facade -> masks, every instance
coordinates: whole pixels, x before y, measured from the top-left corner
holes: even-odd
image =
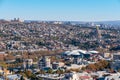
[[[32,59],[25,59],[23,63],[23,68],[26,69],[30,69],[32,67],[33,61]]]
[[[120,68],[120,60],[118,61],[113,61],[111,64],[111,68],[115,70],[119,70]]]
[[[73,60],[73,64],[81,64],[79,63],[83,60],[82,59],[78,57],[79,58],[74,58]]]
[[[102,37],[101,34],[101,33],[99,29],[99,25],[96,25],[96,28],[97,38],[100,43]]]
[[[104,53],[104,58],[111,58],[111,54],[109,53]]]
[[[38,62],[38,66],[40,70],[41,69],[47,67],[51,67],[51,61],[49,57],[47,56],[43,56],[45,57],[41,57]]]
[[[73,73],[69,73],[65,74],[65,76],[63,80],[79,80],[79,79],[78,75],[74,72]]]
[[[97,41],[99,45],[100,48],[102,48],[102,40],[101,31],[99,29],[100,25],[96,25],[96,32],[97,36],[96,34]]]
[[[52,64],[52,68],[55,69],[57,69],[64,66],[65,64],[62,62],[53,62]]]
[[[0,52],[0,61],[4,61],[4,59],[7,54],[4,52]]]
[[[113,56],[113,60],[120,60],[120,53],[114,53]]]
[[[111,63],[111,68],[115,70],[119,70],[120,68],[120,53],[115,53],[112,55],[112,59],[113,61]]]

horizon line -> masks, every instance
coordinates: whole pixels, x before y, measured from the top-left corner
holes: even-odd
[[[87,21],[83,20],[48,20],[42,19],[44,20],[40,19],[42,20],[38,19],[25,19],[19,18],[19,20],[24,21],[60,21],[65,22],[63,21],[70,22],[100,22],[113,21],[120,21],[120,19],[112,20],[106,20],[108,19],[104,20],[85,20]],[[1,18],[0,20],[4,20],[9,21],[14,20],[16,18],[8,19],[3,19]],[[18,19],[17,17],[16,19]]]

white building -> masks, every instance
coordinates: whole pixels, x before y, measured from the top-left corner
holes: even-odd
[[[78,75],[76,74],[78,73],[73,72],[71,73],[66,73],[64,79],[62,80],[80,80]]]
[[[21,79],[21,75],[15,74],[13,75],[8,75],[7,78],[9,80],[20,80]]]
[[[50,56],[43,56],[45,57],[41,57],[38,62],[38,66],[40,70],[41,69],[47,67],[51,67],[51,61],[49,57]]]
[[[40,74],[36,76],[43,79],[41,80],[63,80],[64,79],[64,75],[63,74],[59,75],[61,74]]]
[[[65,74],[65,76],[63,80],[93,80],[93,79],[90,74],[83,72],[85,73],[81,73],[71,72],[73,73],[69,73]]]

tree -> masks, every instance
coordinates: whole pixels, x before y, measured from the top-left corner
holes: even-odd
[[[63,70],[59,69],[55,72],[58,74],[63,74],[65,72]]]
[[[84,71],[84,70],[87,68],[83,67],[80,69]]]
[[[35,74],[32,74],[30,78],[32,79],[30,80],[36,80],[37,78]]]
[[[110,64],[109,62],[104,60],[100,60],[100,61],[94,64],[89,64],[86,68],[93,71],[100,70],[108,69]]]
[[[49,73],[51,74],[53,71],[54,70],[50,69],[46,72]]]
[[[87,69],[94,71],[98,70],[97,69],[97,67],[93,64],[89,64],[87,67]]]
[[[43,70],[41,70],[37,73],[41,74],[45,74],[45,71]]]
[[[29,78],[32,76],[32,72],[30,71],[25,71],[26,76]]]

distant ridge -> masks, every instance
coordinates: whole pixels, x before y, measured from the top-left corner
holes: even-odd
[[[116,25],[120,25],[120,20],[117,20],[113,21],[99,21],[94,23],[101,24],[107,24]]]
[[[77,24],[83,24],[88,23],[92,23],[92,22],[96,24],[102,24],[115,25],[120,25],[120,20],[116,20],[112,21],[113,20],[109,21],[59,21],[62,22],[69,22]],[[40,22],[43,20],[23,20],[26,22],[36,21]],[[55,22],[53,21],[51,20],[51,21],[49,20],[50,21],[45,20],[42,21],[50,22],[52,21],[52,22]]]

